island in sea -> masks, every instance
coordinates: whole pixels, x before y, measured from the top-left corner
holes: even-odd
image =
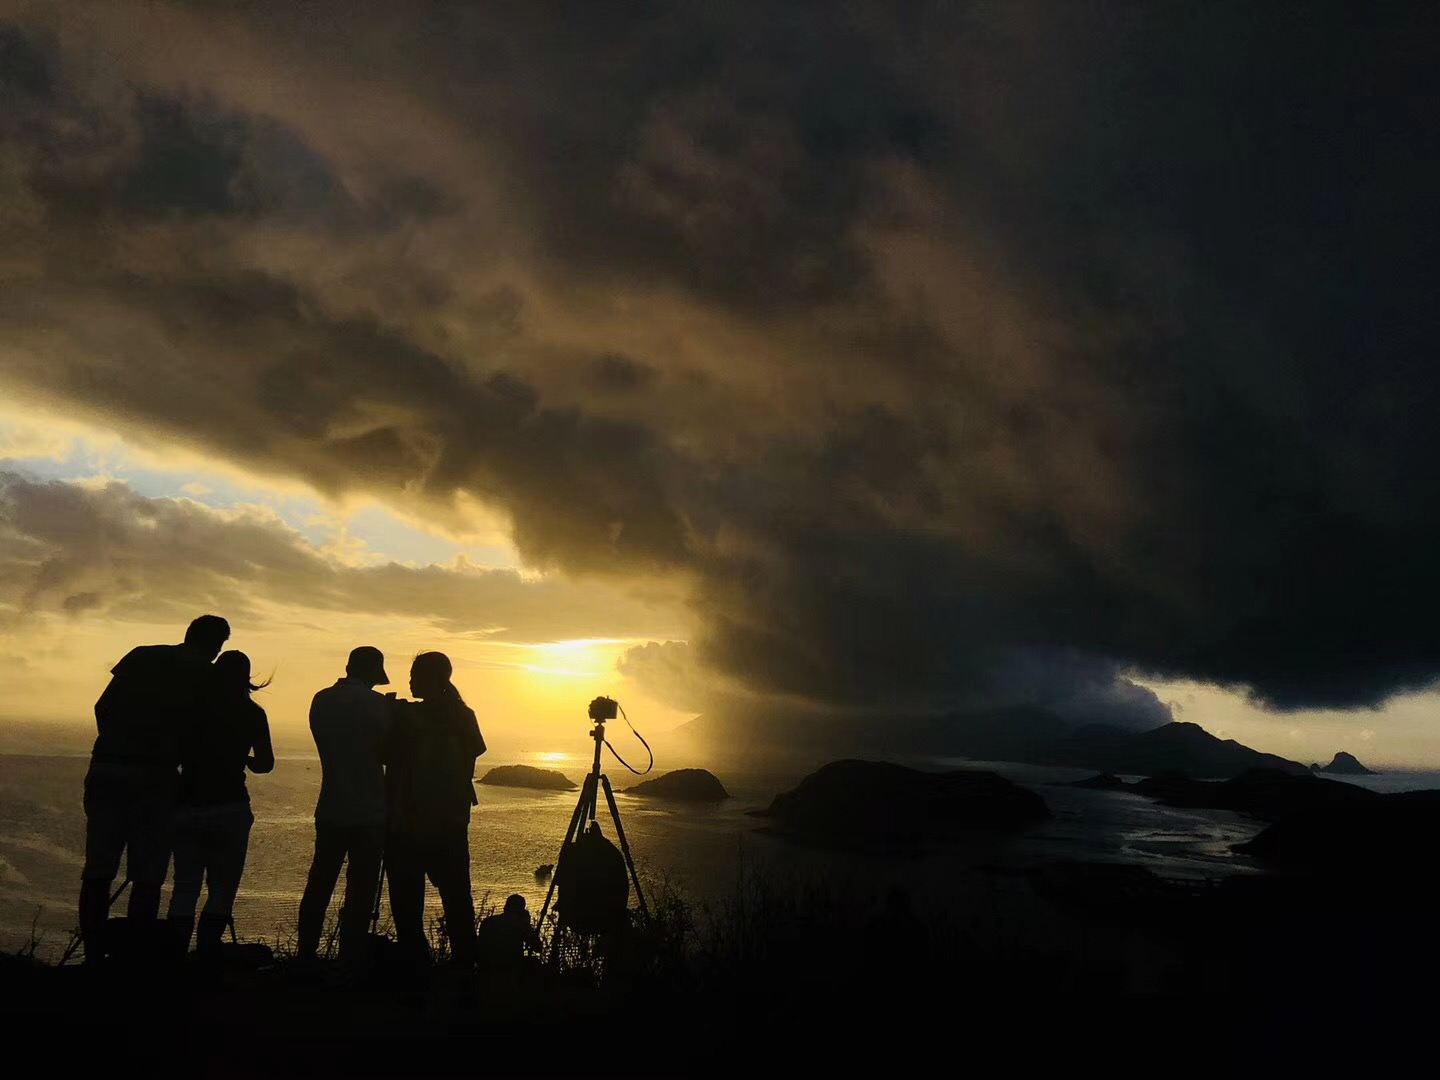
[[[826,846],[898,852],[916,849],[925,843],[955,838],[956,834],[1011,830],[1046,819],[1050,812],[1041,796],[988,770],[960,770],[927,772],[884,761],[844,760],[829,763],[806,777],[794,789],[776,795],[768,807],[754,814],[770,819],[769,833]]]
[[[1336,753],[1329,764],[1324,766],[1314,763],[1310,766],[1312,772],[1327,773],[1337,775],[1379,775],[1376,771],[1368,768],[1352,755],[1343,751]]]
[[[572,791],[577,789],[577,785],[561,772],[525,765],[507,765],[492,768],[478,782],[482,784],[543,790]]]
[[[625,794],[654,798],[693,802],[717,802],[730,798],[729,794],[716,776],[704,768],[685,768],[668,772],[654,779],[641,782],[624,789]]]

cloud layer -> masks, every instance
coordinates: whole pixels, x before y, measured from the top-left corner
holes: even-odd
[[[686,4],[570,12],[351,4],[327,12],[325,5],[22,13],[0,30],[0,260],[0,376],[7,392],[68,408],[157,443],[179,443],[333,493],[360,490],[461,527],[469,500],[504,509],[529,562],[623,582],[672,581],[687,589],[695,621],[692,662],[751,691],[821,702],[946,708],[1017,697],[1145,712],[1126,671],[1238,685],[1279,708],[1367,705],[1437,676],[1440,500],[1432,253],[1425,243],[1440,166],[1430,129],[1437,87],[1420,15],[1313,4],[1302,23],[1276,10],[1047,4],[818,7]]]
[[[35,481],[12,472],[0,472],[0,629],[14,629],[33,615],[92,616],[182,626],[202,610],[223,613],[237,625],[255,629],[277,606],[326,612],[409,616],[451,633],[514,643],[653,633],[675,618],[656,597],[647,603],[607,584],[527,579],[514,570],[486,570],[467,565],[414,567],[390,563],[364,566],[346,565],[326,555],[272,515],[256,510],[223,513],[184,499],[149,499],[116,482],[98,485]]]

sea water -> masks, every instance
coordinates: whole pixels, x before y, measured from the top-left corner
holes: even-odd
[[[1051,808],[1051,818],[1014,836],[977,839],[976,844],[905,856],[858,855],[804,847],[764,833],[765,819],[752,814],[804,777],[811,765],[761,772],[712,768],[733,797],[721,803],[695,805],[661,802],[623,793],[634,779],[613,763],[605,767],[617,790],[619,816],[643,882],[663,883],[696,905],[720,903],[749,875],[824,880],[857,894],[881,895],[893,884],[903,885],[925,903],[942,906],[956,876],[975,864],[1021,866],[1059,859],[1121,862],[1142,865],[1171,878],[1214,878],[1261,869],[1230,847],[1253,836],[1263,824],[1229,811],[1168,809],[1132,793],[1085,790],[1064,785],[1087,772],[946,759],[912,765],[989,767],[1038,792]],[[28,738],[15,753],[0,753],[0,950],[15,950],[38,938],[37,954],[54,959],[70,941],[83,856],[85,821],[80,799],[88,759],[83,743],[70,736],[47,748],[45,738]],[[313,811],[322,773],[314,753],[280,753],[274,772],[248,780],[255,822],[234,918],[241,937],[282,940],[291,935],[313,848]],[[498,905],[511,893],[523,894],[532,913],[540,911],[550,883],[537,869],[556,862],[579,792],[539,791],[479,784],[471,824],[472,879],[478,902]],[[500,764],[530,764],[558,770],[578,783],[590,766],[589,757],[519,752],[482,757],[477,776]],[[1380,791],[1440,786],[1440,775],[1408,772],[1355,780]],[[599,817],[603,831],[614,839],[614,825],[602,798]],[[433,888],[428,900],[438,915]]]

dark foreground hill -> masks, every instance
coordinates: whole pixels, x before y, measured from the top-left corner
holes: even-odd
[[[1434,872],[1435,848],[1440,832],[1440,791],[1430,790],[1381,795],[1365,792],[1372,797],[1347,803],[1327,802],[1285,815],[1237,850],[1278,866],[1314,873],[1342,873],[1365,880],[1404,880],[1424,884],[1440,880]]]
[[[163,967],[93,972],[0,956],[0,979],[13,1065],[113,1072],[117,1061],[144,1060],[148,1076],[696,1076],[734,1078],[780,1069],[809,1076],[880,1070],[909,1074],[934,1066],[937,1045],[963,1037],[1020,1072],[1037,1064],[1068,1068],[1103,1046],[1154,1060],[1291,1070],[1320,1056],[1333,1068],[1352,1047],[1368,1068],[1430,1038],[1433,1004],[1422,976],[1440,965],[1440,937],[1433,932],[1436,886],[1395,888],[1367,875],[1339,873],[1322,888],[1284,874],[1234,877],[1215,883],[1168,880],[1135,866],[1056,862],[1022,870],[975,865],[944,894],[925,898],[926,874],[916,874],[915,889],[866,894],[815,881],[748,876],[723,903],[699,908],[659,888],[646,887],[654,917],[596,949],[563,949],[551,965],[467,973],[444,968],[341,982],[340,971],[299,967],[280,950],[273,961],[235,968]],[[1208,1022],[1221,1005],[1245,1023]]]
[[[887,762],[847,760],[828,764],[805,778],[795,789],[777,795],[767,809],[755,813],[771,820],[770,831],[804,841],[836,846],[888,850],[912,849],[927,841],[943,840],[967,832],[1012,830],[1048,818],[1049,811],[1040,796],[990,771],[970,770],[930,773]]]

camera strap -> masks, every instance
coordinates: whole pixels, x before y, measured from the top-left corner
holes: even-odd
[[[628,719],[623,706],[617,702],[617,707],[621,716],[632,732],[645,748],[649,757],[649,763],[645,770],[637,770],[626,761],[619,753],[615,751],[608,738],[604,740],[604,744],[614,757],[628,770],[636,775],[645,775],[653,769],[654,760],[653,753],[648,743]]]

